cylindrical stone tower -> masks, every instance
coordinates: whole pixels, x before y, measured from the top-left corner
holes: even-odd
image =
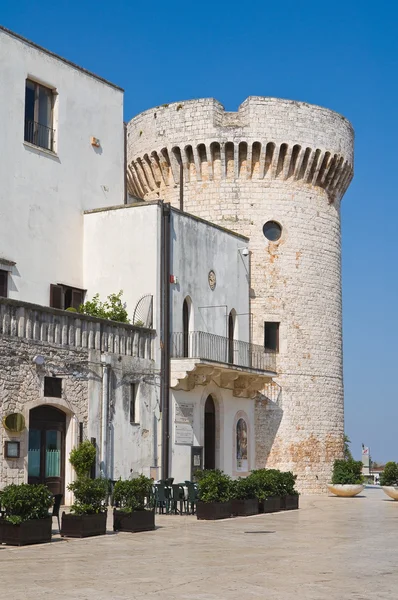
[[[263,344],[265,327],[270,342],[278,346],[277,384],[256,402],[256,465],[295,471],[301,491],[309,493],[325,491],[333,460],[342,455],[344,427],[342,361],[341,249],[340,238],[340,201],[353,176],[353,129],[345,118],[330,110],[300,102],[272,98],[250,97],[234,112],[226,112],[221,104],[213,99],[202,99],[160,106],[140,114],[128,124],[127,140],[129,192],[146,200],[161,198],[179,207],[181,164],[184,184],[184,210],[250,237],[251,263],[251,310],[253,314],[253,342]]]

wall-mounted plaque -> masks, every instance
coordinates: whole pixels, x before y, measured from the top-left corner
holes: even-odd
[[[5,458],[19,458],[20,456],[20,442],[18,441],[6,441],[5,444],[5,453],[4,451]]]
[[[175,408],[175,443],[178,444],[193,445],[193,431],[194,409],[194,405],[191,403],[176,403]]]
[[[212,270],[211,270],[208,275],[208,280],[209,286],[212,291],[215,289],[216,285],[216,275],[214,271]]]

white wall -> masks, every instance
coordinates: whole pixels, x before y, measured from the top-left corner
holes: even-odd
[[[154,297],[154,328],[156,325],[159,311],[157,303],[160,265],[158,260],[160,239],[160,208],[157,203],[153,204],[149,203],[143,206],[129,205],[86,213],[84,217],[84,284],[87,290],[87,297],[91,299],[94,294],[99,293],[101,299],[105,300],[108,295],[123,290],[122,300],[126,303],[129,317],[132,321],[134,308],[141,296],[151,293]]]
[[[0,29],[0,153],[2,157],[0,164],[0,257],[17,262],[10,277],[9,297],[45,305],[49,305],[49,287],[51,283],[62,283],[83,288],[82,252],[83,246],[83,209],[123,203],[124,183],[123,92]],[[54,127],[56,131],[56,155],[24,143],[25,81],[28,76],[57,90]],[[100,140],[101,147],[96,149],[89,143],[92,135]]]
[[[237,314],[237,328],[240,340],[249,341],[249,257],[245,257],[238,249],[247,246],[248,242],[235,234],[196,218],[173,209],[171,219],[172,252],[171,250],[172,274],[177,277],[179,283],[171,285],[172,293],[172,310],[171,329],[175,332],[183,332],[182,309],[184,299],[188,296],[192,299],[193,317],[191,324],[194,331],[201,331],[224,336],[228,336],[228,315],[233,308]],[[216,288],[211,290],[207,277],[212,269],[216,275]]]
[[[175,426],[176,404],[193,404],[194,408],[193,423],[193,446],[204,446],[204,412],[206,399],[211,394],[215,403],[216,419],[216,467],[233,477],[244,476],[255,466],[254,427],[254,399],[236,398],[231,390],[219,388],[213,383],[207,386],[197,386],[190,392],[171,390],[171,437],[172,441],[171,464],[171,476],[179,483],[191,478],[191,445],[176,444]],[[248,472],[238,472],[236,466],[236,421],[242,415],[248,426]]]

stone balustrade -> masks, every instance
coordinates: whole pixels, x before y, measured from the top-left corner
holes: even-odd
[[[6,298],[0,298],[0,335],[20,338],[64,347],[90,349],[111,353],[148,359],[152,358],[152,344],[155,333],[153,330],[122,323],[118,323],[81,314],[37,305]]]

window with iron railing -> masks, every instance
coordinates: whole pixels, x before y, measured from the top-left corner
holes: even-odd
[[[52,151],[54,150],[53,108],[54,106],[54,90],[53,90],[27,78],[25,90],[25,119],[24,140],[36,146]]]

